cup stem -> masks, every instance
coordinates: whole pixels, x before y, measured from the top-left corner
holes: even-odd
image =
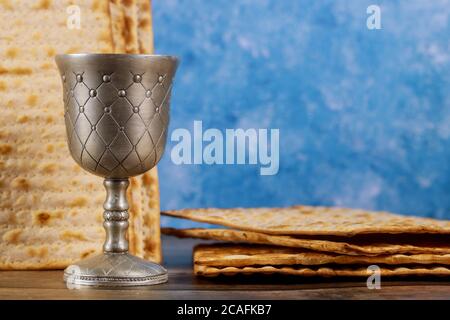
[[[107,193],[106,199],[103,206],[105,211],[103,215],[104,219],[104,223],[103,223],[106,233],[106,239],[103,247],[104,253],[124,253],[128,252],[128,241],[126,237],[129,224],[128,221],[129,216],[128,212],[129,206],[126,196],[126,192],[129,185],[129,181],[128,178],[124,179],[110,179],[106,178],[104,181],[104,185]]]

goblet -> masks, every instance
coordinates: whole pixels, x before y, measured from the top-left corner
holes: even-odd
[[[167,271],[162,266],[139,258],[129,254],[127,237],[128,221],[128,205],[126,195],[126,190],[129,184],[128,178],[144,173],[155,166],[163,154],[166,141],[172,83],[178,63],[176,57],[155,55],[121,54],[69,54],[55,56],[63,84],[64,114],[68,145],[73,159],[84,169],[93,174],[103,177],[107,195],[104,204],[104,225],[106,236],[102,254],[81,261],[65,269],[64,276],[67,285],[110,286],[131,286],[159,284],[168,281]]]

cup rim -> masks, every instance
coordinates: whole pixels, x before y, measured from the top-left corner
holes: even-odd
[[[85,58],[89,57],[96,58],[133,58],[138,59],[151,58],[168,59],[176,62],[180,61],[178,57],[173,55],[151,54],[142,54],[130,53],[132,54],[124,53],[82,53],[58,54],[55,55],[55,59],[62,59],[66,57],[69,58]]]

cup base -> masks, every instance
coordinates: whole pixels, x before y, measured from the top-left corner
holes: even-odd
[[[103,253],[103,254],[83,260],[67,267],[64,271],[64,280],[69,289],[76,289],[83,286],[100,287],[119,287],[146,286],[164,283],[168,281],[168,274],[166,269],[158,264],[139,258],[128,253]]]

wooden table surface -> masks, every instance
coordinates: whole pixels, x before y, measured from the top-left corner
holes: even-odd
[[[177,299],[204,299],[208,300],[217,299],[390,299],[450,299],[450,279],[444,278],[427,279],[419,278],[412,279],[382,280],[380,290],[369,290],[366,286],[366,279],[318,279],[267,276],[255,277],[244,276],[236,277],[225,277],[209,279],[194,277],[192,273],[191,261],[192,247],[200,241],[163,237],[165,264],[169,271],[169,283],[145,288],[118,290],[105,290],[93,289],[71,290],[67,289],[62,279],[63,274],[61,270],[55,271],[0,271],[0,299]]]

